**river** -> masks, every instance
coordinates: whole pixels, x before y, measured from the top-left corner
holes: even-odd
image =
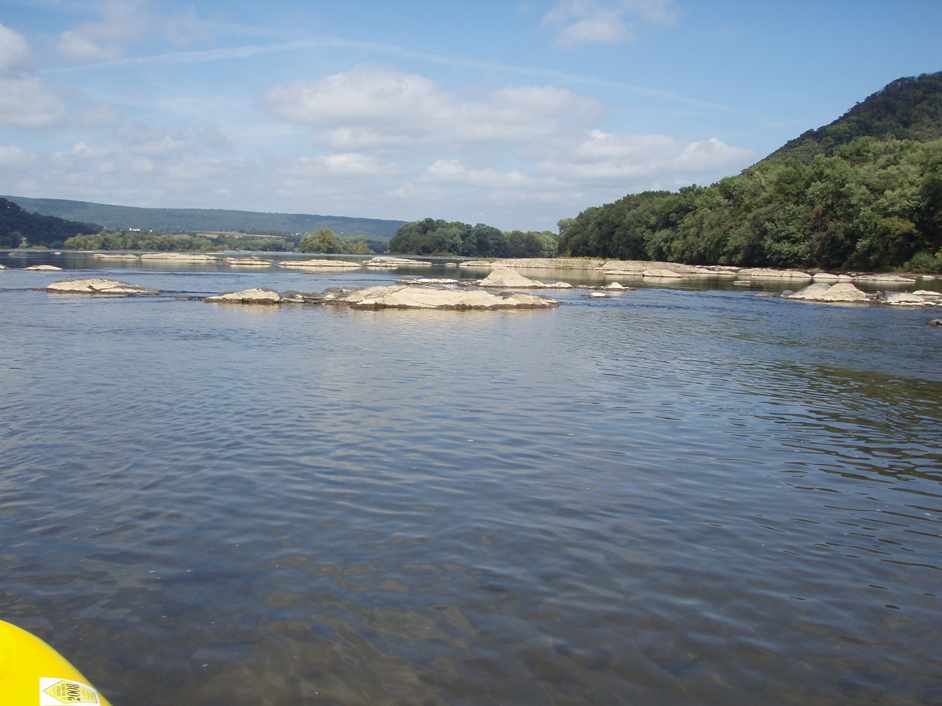
[[[606,299],[589,299],[583,289],[552,291],[562,306],[552,311],[460,313],[223,306],[167,295],[151,298],[101,299],[48,295],[38,289],[64,273],[0,272],[0,617],[40,634],[76,664],[116,704],[183,706],[448,704],[466,706],[624,704],[687,706],[942,704],[942,334],[926,311],[808,304],[737,288],[644,288]],[[121,279],[177,293],[198,294],[258,286],[307,290],[391,282],[398,273],[245,272],[109,265],[101,268]]]

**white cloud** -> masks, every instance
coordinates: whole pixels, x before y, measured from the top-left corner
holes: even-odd
[[[267,93],[266,102],[273,114],[291,122],[316,126],[324,130],[321,137],[334,147],[350,149],[399,145],[418,142],[467,142],[534,139],[554,134],[567,124],[583,124],[601,112],[597,102],[560,88],[543,86],[505,88],[478,100],[468,100],[446,93],[427,77],[392,70],[361,67],[317,80],[275,86]]]
[[[31,128],[44,127],[58,122],[64,116],[64,107],[60,99],[49,92],[39,80],[31,78],[0,78],[0,125]]]
[[[83,23],[60,34],[57,43],[57,48],[68,59],[81,62],[109,62],[119,58],[128,44],[136,40],[158,38],[179,46],[211,39],[217,28],[215,24],[202,20],[193,8],[180,13],[169,13],[166,8],[152,7],[150,0],[99,0],[91,5],[97,10],[98,19]]]
[[[28,62],[30,55],[30,49],[26,40],[18,33],[1,24],[0,25],[0,72],[6,72],[19,67]]]
[[[73,60],[90,61],[101,61],[114,58],[120,55],[120,51],[115,47],[103,46],[79,31],[66,31],[61,34],[57,42],[57,48],[63,55]]]
[[[102,0],[99,5],[101,18],[96,21],[84,23],[61,34],[57,44],[59,51],[68,58],[79,61],[112,59],[120,55],[123,44],[143,35],[147,28],[145,4],[138,0]]]
[[[642,135],[619,135],[593,129],[570,153],[544,161],[539,165],[542,173],[554,175],[561,179],[568,179],[626,184],[625,189],[637,186],[643,188],[655,185],[700,180],[704,177],[711,179],[720,173],[740,170],[747,165],[754,155],[751,151],[724,143],[715,137],[701,141],[683,142],[667,135],[654,134]]]
[[[490,188],[510,188],[527,186],[531,180],[519,170],[501,171],[491,168],[473,169],[456,160],[436,160],[425,171],[424,178],[430,181],[441,183],[453,183]]]
[[[334,153],[313,157],[301,158],[297,160],[292,171],[295,175],[310,176],[326,175],[341,176],[376,176],[390,174],[395,171],[391,166],[383,163],[373,156],[356,153]]]
[[[596,43],[613,44],[627,41],[635,35],[634,28],[640,24],[656,24],[669,25],[676,21],[678,12],[672,0],[621,0],[617,2],[600,2],[596,0],[560,0],[543,16],[543,25],[552,27],[557,31],[556,40],[561,46],[568,47]]]

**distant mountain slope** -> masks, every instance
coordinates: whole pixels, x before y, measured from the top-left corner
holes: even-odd
[[[809,162],[818,154],[831,154],[838,147],[860,137],[892,138],[925,141],[942,138],[942,71],[918,76],[897,79],[856,105],[843,115],[828,125],[806,132],[782,146],[762,161],[775,161],[785,158],[796,158],[803,162]]]
[[[272,213],[230,210],[202,209],[149,208],[121,206],[79,201],[54,199],[38,199],[15,196],[5,197],[29,210],[45,215],[85,222],[97,223],[111,230],[138,228],[166,233],[206,231],[237,231],[250,233],[281,234],[305,233],[327,227],[342,235],[361,235],[388,241],[405,221],[309,214]]]
[[[0,248],[16,248],[25,240],[30,245],[61,245],[67,238],[80,234],[98,233],[102,227],[97,225],[71,221],[51,216],[30,213],[13,202],[0,197]]]

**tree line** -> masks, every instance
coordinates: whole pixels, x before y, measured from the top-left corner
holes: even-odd
[[[423,220],[403,224],[389,243],[390,252],[400,254],[435,255],[456,255],[474,257],[553,257],[557,254],[558,240],[554,232],[521,231],[517,230],[506,232],[492,226],[481,224],[474,225],[427,218]]]
[[[898,268],[916,271],[942,271],[942,139],[922,141],[862,137],[806,161],[797,156],[763,161],[738,176],[726,178],[709,187],[691,186],[676,192],[651,191],[630,195],[608,205],[586,209],[575,219],[560,221],[560,252],[566,255],[673,261],[703,264],[881,270]]]

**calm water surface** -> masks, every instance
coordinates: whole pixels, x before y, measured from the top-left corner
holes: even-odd
[[[61,275],[0,271],[0,616],[43,635],[77,664],[117,705],[408,704],[920,705],[942,703],[942,332],[927,326],[928,312],[792,303],[751,291],[643,289],[603,301],[564,291],[557,312],[472,313],[228,307],[174,298],[95,300],[32,291]],[[315,290],[328,286],[389,282],[396,274],[160,271],[120,270],[122,279],[177,292],[218,292],[253,286]]]

